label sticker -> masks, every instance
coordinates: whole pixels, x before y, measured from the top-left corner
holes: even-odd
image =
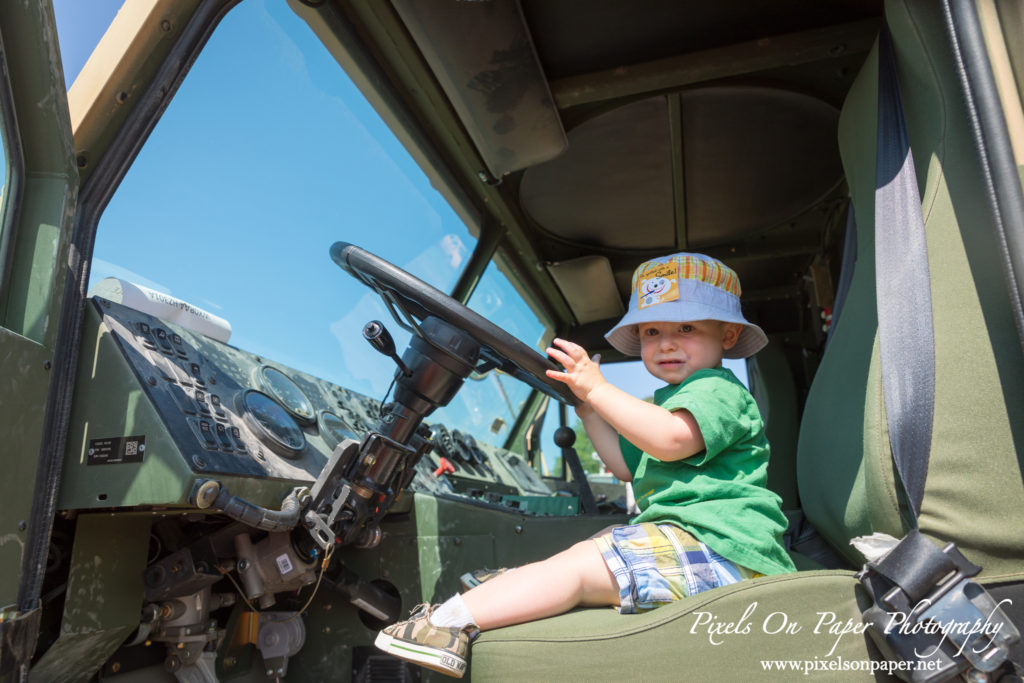
[[[678,278],[678,265],[674,259],[667,263],[661,263],[656,265],[642,274],[638,284],[638,305],[640,309],[657,304],[679,299]]]
[[[145,449],[145,435],[138,436],[118,437],[89,440],[87,452],[87,465],[142,463]]]
[[[276,557],[276,563],[282,576],[286,575],[293,570],[293,566],[287,554],[283,554]]]

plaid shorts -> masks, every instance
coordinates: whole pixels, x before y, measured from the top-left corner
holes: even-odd
[[[594,539],[619,586],[620,607],[618,612],[625,614],[647,611],[697,593],[762,575],[726,560],[682,529],[671,524],[644,523],[615,528],[609,533]]]

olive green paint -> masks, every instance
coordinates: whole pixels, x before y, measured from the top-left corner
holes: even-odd
[[[145,567],[151,519],[149,515],[97,513],[78,516],[60,636],[31,670],[30,680],[34,682],[60,681],[66,683],[88,680],[137,626],[143,601],[142,573]]]
[[[497,509],[477,507],[458,500],[416,495],[416,508],[418,556],[421,589],[424,600],[444,600],[458,590],[458,577],[464,572],[484,567],[516,566],[546,558],[612,524],[626,524],[628,516],[606,515],[591,517],[565,517],[520,515]]]
[[[0,523],[0,607],[16,602],[26,537],[33,531],[28,527],[38,460],[44,437],[43,423],[60,302],[67,270],[58,265],[67,262],[70,231],[79,184],[73,156],[68,110],[52,10],[49,2],[0,3],[0,29],[6,70],[2,87],[10,97],[10,110],[4,113],[5,151],[20,150],[18,158],[6,168],[17,176],[7,177],[4,201],[0,264],[10,264],[0,275],[0,406],[4,416],[0,432],[4,448],[0,466],[5,471],[0,496],[4,502]]]
[[[185,504],[191,487],[190,478],[191,472],[185,465],[174,443],[138,381],[93,307],[86,308],[75,396],[69,429],[58,508],[63,509],[79,509],[121,507],[143,504]],[[107,465],[88,465],[86,452],[90,439],[136,435],[146,435],[146,450],[142,462]]]
[[[292,489],[294,482],[251,477],[196,475],[187,462],[202,451],[196,443],[195,452],[181,452],[113,338],[93,306],[86,306],[75,396],[69,428],[58,508],[64,510],[73,510],[153,505],[191,507],[189,497],[196,479],[216,479],[232,493],[252,502],[273,509],[278,509],[283,499]],[[146,451],[142,462],[105,465],[88,465],[86,453],[90,439],[137,435],[146,435]]]
[[[11,270],[4,275],[2,303],[3,326],[51,347],[55,339],[57,313],[60,307],[58,293],[62,291],[66,270],[55,266],[66,258],[78,186],[78,176],[74,158],[65,86],[63,80],[52,10],[49,2],[37,3],[4,3],[0,10],[0,29],[8,67],[11,71],[11,92],[16,120],[7,130],[18,130],[24,177],[20,179],[18,195],[6,198],[13,207],[13,224],[3,226],[9,240]]]
[[[384,541],[375,549],[338,548],[334,557],[363,580],[389,583],[401,596],[403,617],[418,603],[442,601],[460,590],[459,576],[467,571],[484,567],[517,566],[549,556],[613,523],[625,523],[626,516],[578,517],[574,518],[530,516],[477,506],[458,500],[416,494],[409,513],[389,516],[383,522]],[[352,668],[356,653],[374,652],[372,644],[377,632],[363,623],[356,609],[342,596],[322,586],[319,595],[305,615],[307,641],[300,655],[289,661],[289,679],[331,682],[351,680],[355,674]],[[223,680],[249,670],[249,658],[236,656],[234,665],[223,669]],[[424,680],[439,680],[443,678],[423,670]],[[251,657],[260,662],[259,654],[252,651]]]
[[[3,511],[0,521],[0,607],[14,603],[17,597],[22,558],[30,514],[32,484],[34,480],[42,430],[43,414],[41,406],[45,403],[49,373],[45,368],[50,356],[50,350],[0,327],[0,416],[0,442],[3,446]]]
[[[10,295],[7,300],[6,325],[24,336],[43,343],[48,329],[55,328],[58,306],[52,306],[56,294],[63,285],[56,276],[64,274],[62,269],[55,271],[54,267],[61,252],[62,219],[65,212],[71,214],[74,198],[68,196],[69,188],[67,180],[59,177],[26,179],[19,215],[19,230],[13,244],[10,286]]]

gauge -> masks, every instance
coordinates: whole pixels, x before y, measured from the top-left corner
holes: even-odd
[[[483,464],[477,458],[477,454],[475,448],[475,441],[471,435],[465,434],[456,428],[451,432],[453,440],[457,447],[462,453],[463,458],[471,464]]]
[[[481,465],[485,465],[488,458],[487,454],[479,445],[475,437],[467,433],[463,433],[462,436],[464,445],[473,455],[475,462]]]
[[[301,421],[309,424],[315,420],[316,415],[311,401],[295,382],[283,372],[271,366],[262,366],[259,371],[265,387],[270,395],[278,401],[286,409]]]
[[[452,459],[463,460],[461,452],[457,449],[450,433],[443,424],[436,424],[430,427],[431,435],[431,439],[434,445],[434,449],[438,454],[450,460]]]
[[[353,426],[337,415],[329,411],[325,411],[320,414],[319,421],[320,431],[322,435],[330,444],[332,448],[345,439],[353,439],[358,441],[359,439],[354,430]]]
[[[276,453],[285,457],[293,458],[298,456],[305,446],[305,437],[300,427],[282,405],[266,394],[250,389],[243,394],[243,403],[245,420],[253,430],[259,439]]]

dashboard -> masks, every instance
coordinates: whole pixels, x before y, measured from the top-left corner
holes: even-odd
[[[311,486],[337,446],[345,439],[359,440],[376,425],[382,404],[376,399],[100,297],[89,299],[59,503],[61,509],[185,506],[196,483],[212,478],[256,503],[275,507],[293,486]],[[576,499],[553,496],[549,487],[520,455],[477,441],[472,435],[439,423],[426,423],[434,449],[419,461],[410,489],[433,494],[449,495],[541,514],[575,514]]]

